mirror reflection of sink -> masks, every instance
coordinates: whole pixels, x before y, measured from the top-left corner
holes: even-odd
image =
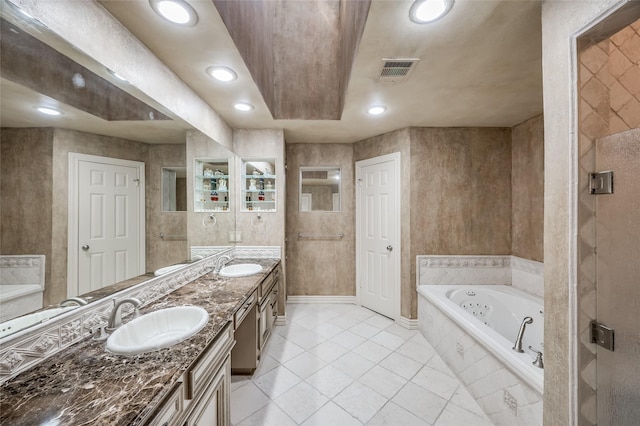
[[[241,277],[253,275],[262,271],[262,266],[258,264],[248,263],[243,264],[238,264],[226,266],[221,269],[219,275],[225,277]]]
[[[154,311],[134,319],[114,331],[106,341],[106,351],[120,355],[134,355],[166,348],[183,341],[199,332],[208,323],[209,315],[203,308],[195,306],[178,306]]]
[[[0,339],[1,339],[8,335],[37,324],[47,321],[51,318],[73,309],[78,308],[75,304],[70,306],[53,308],[26,315],[4,322],[0,326]]]
[[[177,265],[172,265],[161,268],[155,271],[154,274],[156,276],[160,276],[169,273],[187,266],[187,264],[175,264]]]

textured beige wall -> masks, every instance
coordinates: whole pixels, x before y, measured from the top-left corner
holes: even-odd
[[[16,129],[2,128],[0,132],[0,148],[2,161],[0,167],[0,255],[36,254],[45,255],[45,283],[44,304],[49,304],[52,299],[51,276],[52,234],[52,211],[51,207],[54,190],[52,178],[53,129]]]
[[[286,226],[288,267],[287,272],[288,294],[293,295],[318,295],[355,296],[355,204],[353,144],[288,144],[287,149],[287,203]],[[336,166],[341,168],[341,212],[299,212],[299,170],[300,166]],[[298,233],[315,234],[333,234],[344,233],[344,238],[337,240],[298,240]]]
[[[159,145],[148,145],[148,152],[145,170],[146,180],[145,190],[146,194],[146,271],[153,271],[161,267],[180,262],[189,258],[189,253],[187,241],[187,211],[162,212],[162,167],[185,167],[186,148],[184,144]],[[166,235],[184,236],[181,240],[163,239],[159,237],[160,232]]]
[[[411,204],[411,282],[415,284],[415,256],[420,255],[465,255],[469,254],[506,255],[511,253],[511,129],[497,128],[411,128],[411,178],[410,182]],[[418,302],[414,296],[412,307]]]
[[[400,277],[401,281],[401,316],[408,318],[417,318],[417,297],[415,287],[415,279],[413,282],[411,277],[415,274],[414,261],[412,257],[410,242],[411,238],[411,196],[410,191],[402,191],[400,211],[401,221],[401,239],[400,243],[401,255]],[[403,186],[411,181],[410,128],[406,128],[354,143],[354,162],[388,154],[400,151],[401,157],[401,181]]]
[[[511,254],[523,258],[543,262],[544,210],[544,126],[543,115],[532,118],[512,128],[512,166],[511,170],[512,188],[512,245]]]
[[[575,182],[578,177],[578,141],[575,125],[579,115],[574,106],[577,98],[576,75],[572,75],[578,64],[574,55],[575,43],[573,37],[625,1],[600,0],[587,2],[544,2],[542,10],[544,112],[546,119],[544,124],[545,144],[545,203],[544,226],[545,286],[545,372],[544,425],[565,425],[578,423],[577,396],[577,359],[572,356],[577,346],[576,325],[577,281],[577,207],[573,201],[579,197],[579,189]]]

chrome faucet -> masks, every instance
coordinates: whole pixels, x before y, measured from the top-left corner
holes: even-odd
[[[215,260],[215,267],[213,272],[215,273],[219,273],[222,268],[231,260],[231,257],[227,255],[222,255]]]
[[[522,353],[524,353],[524,350],[522,348],[522,342],[523,336],[526,326],[527,325],[533,323],[533,318],[528,316],[523,319],[516,340],[512,349],[517,352]]]
[[[122,305],[129,303],[134,307],[134,317],[132,318],[137,318],[139,315],[139,307],[142,303],[139,299],[135,298],[126,298],[116,302],[116,299],[114,299],[114,307],[109,317],[107,328],[108,331],[112,331],[119,327],[122,323],[122,318],[121,309]]]
[[[79,297],[72,297],[66,299],[59,304],[60,307],[70,306],[75,304],[76,305],[81,306],[86,305],[89,303],[87,301]]]
[[[529,348],[531,351],[537,354],[536,359],[531,363],[535,366],[539,368],[544,368],[543,356],[542,352],[535,349],[530,345]]]

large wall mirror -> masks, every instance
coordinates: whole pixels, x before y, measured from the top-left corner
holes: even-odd
[[[69,152],[140,162],[144,164],[145,210],[146,222],[140,239],[145,248],[145,262],[141,262],[143,274],[139,272],[81,295],[90,303],[127,287],[152,278],[154,272],[165,266],[190,261],[187,192],[185,169],[187,165],[187,133],[193,127],[171,114],[167,109],[145,97],[137,88],[119,80],[101,64],[85,55],[37,21],[20,13],[12,3],[0,0],[1,61],[0,112],[1,117],[0,144],[2,165],[0,174],[0,256],[41,255],[45,256],[43,310],[54,311],[62,301],[76,295],[68,291],[69,259],[67,250],[69,233]],[[216,228],[222,236],[234,229],[234,220],[220,221]],[[45,106],[62,112],[59,116],[44,115],[37,111],[37,106]],[[77,250],[82,257],[91,249],[78,245]],[[209,150],[213,150],[220,144],[212,143]]]
[[[186,167],[162,167],[162,212],[184,211],[187,211],[187,184]]]
[[[340,167],[334,166],[329,166],[325,167],[300,167],[299,207],[301,212],[339,212],[341,209],[340,187],[341,171]]]

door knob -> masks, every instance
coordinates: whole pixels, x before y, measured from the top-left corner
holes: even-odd
[[[385,248],[389,251],[392,251],[393,249],[392,245],[389,245]]]
[[[90,246],[85,244],[85,245],[82,246],[82,250],[87,251],[90,249]]]

